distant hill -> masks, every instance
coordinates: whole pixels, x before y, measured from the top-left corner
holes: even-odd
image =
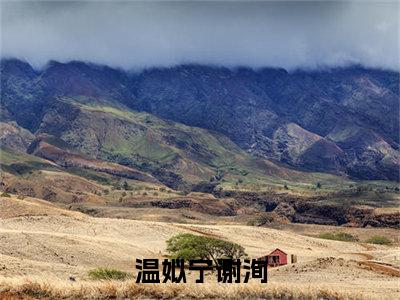
[[[399,180],[399,73],[355,66],[346,68],[315,71],[298,71],[290,73],[282,69],[261,69],[256,71],[244,68],[232,70],[226,68],[195,65],[184,65],[171,68],[155,68],[136,73],[80,62],[60,63],[51,61],[43,71],[36,71],[27,63],[14,59],[1,60],[1,119],[4,123],[2,130],[10,129],[15,123],[14,136],[3,138],[2,145],[26,150],[31,142],[43,135],[54,137],[52,141],[63,141],[62,149],[94,159],[111,161],[145,173],[170,187],[177,188],[204,182],[219,182],[223,176],[232,183],[240,178],[248,176],[250,181],[279,179],[295,181],[304,174],[310,182],[317,180],[312,173],[304,173],[300,171],[323,172],[339,175],[344,174],[356,179]]]

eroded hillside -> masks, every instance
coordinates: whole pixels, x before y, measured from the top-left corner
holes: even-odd
[[[78,102],[146,112],[190,126],[201,127],[224,135],[245,151],[259,157],[277,160],[304,170],[328,172],[338,174],[345,173],[354,178],[363,179],[381,179],[398,180],[399,154],[399,118],[399,73],[356,67],[309,72],[301,71],[289,73],[282,69],[262,69],[257,71],[243,68],[235,70],[207,66],[189,65],[170,68],[145,70],[137,75],[103,66],[99,66],[78,62],[63,63],[52,62],[42,71],[36,72],[26,63],[16,60],[2,60],[2,119],[16,122],[33,133],[44,129],[51,134],[67,130],[64,123],[76,117],[77,109],[69,107],[71,99]],[[88,122],[81,121],[80,126],[86,126]],[[63,116],[63,111],[68,111],[67,117]],[[174,132],[169,132],[169,136],[175,137]],[[66,102],[61,106],[60,99]]]

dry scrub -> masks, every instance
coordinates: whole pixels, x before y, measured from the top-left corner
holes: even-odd
[[[319,286],[278,284],[268,283],[263,285],[258,283],[240,284],[213,284],[209,283],[205,284],[137,284],[133,281],[120,282],[116,281],[86,282],[67,282],[49,278],[46,280],[35,278],[19,277],[21,278],[5,278],[0,281],[0,299],[4,298],[11,299],[14,297],[28,299],[32,298],[61,299],[109,299],[113,298],[122,299],[147,299],[151,298],[164,299],[208,299],[212,298],[237,299],[257,299],[261,298],[266,299],[374,299],[371,295],[356,293],[348,293],[320,285]]]

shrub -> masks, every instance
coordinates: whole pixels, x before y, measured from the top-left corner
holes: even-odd
[[[318,237],[323,239],[336,240],[340,241],[353,242],[358,241],[358,238],[355,236],[348,233],[340,232],[333,232],[329,233],[320,233]]]
[[[179,234],[167,240],[167,251],[175,258],[188,260],[195,259],[212,259],[216,265],[218,259],[227,258],[238,259],[247,256],[242,246],[238,244],[211,237],[201,236],[186,233],[184,234]]]
[[[372,237],[365,241],[368,243],[383,245],[391,245],[392,243],[392,241],[388,238],[384,236],[381,236],[377,235]]]
[[[247,225],[254,226],[261,226],[267,223],[275,222],[274,221],[274,217],[271,213],[265,212],[263,212],[255,217],[255,218],[247,222]]]
[[[4,191],[1,195],[1,197],[11,197],[11,195],[9,193],[5,192]]]
[[[189,191],[187,192],[198,192],[207,193],[211,193],[213,192],[216,185],[216,183],[204,181],[202,181],[198,183],[191,186]]]
[[[125,190],[129,190],[130,188],[127,182],[125,180],[122,186],[123,189]]]
[[[130,274],[126,272],[115,269],[102,268],[99,268],[91,270],[88,273],[89,278],[93,280],[125,280],[131,278],[131,274]]]

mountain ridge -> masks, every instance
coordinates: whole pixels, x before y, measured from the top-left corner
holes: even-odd
[[[67,119],[73,120],[77,110],[62,102],[69,99],[85,104],[96,104],[147,112],[165,119],[217,132],[226,136],[245,151],[256,157],[276,160],[304,170],[342,174],[361,179],[399,180],[398,168],[399,164],[399,92],[398,88],[399,76],[397,72],[354,67],[325,70],[288,72],[283,69],[265,69],[256,70],[241,68],[233,69],[196,65],[184,65],[167,68],[151,68],[138,73],[129,73],[123,70],[80,62],[61,63],[51,62],[43,71],[35,71],[30,65],[17,60],[2,60],[1,62],[2,93],[1,115],[4,120],[16,122],[33,133],[43,130],[44,124],[50,120],[45,133],[53,134],[59,129],[59,119],[64,108],[68,110]]]

